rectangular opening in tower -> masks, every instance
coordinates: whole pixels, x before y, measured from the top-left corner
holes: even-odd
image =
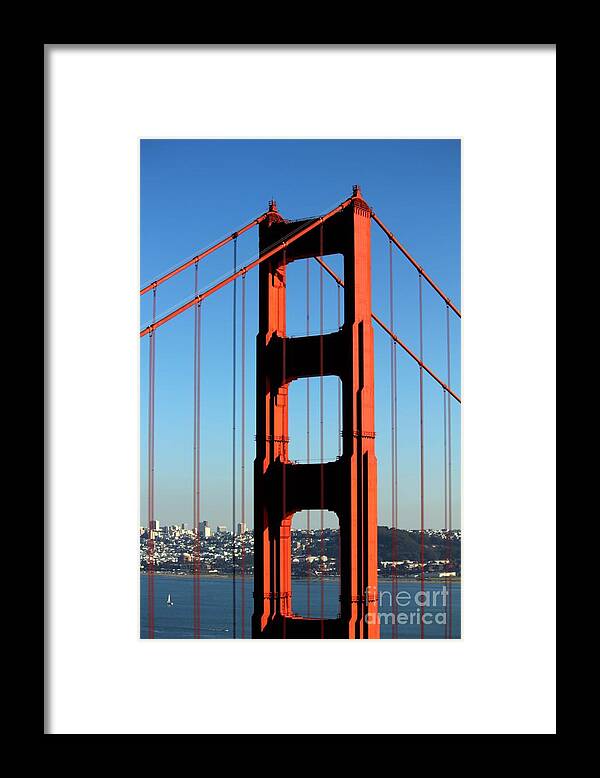
[[[289,384],[288,395],[288,428],[289,442],[288,457],[298,463],[311,463],[328,462],[336,460],[342,454],[342,384],[337,376],[317,377],[296,379]]]
[[[344,321],[344,291],[337,283],[319,264],[315,258],[294,260],[286,266],[286,325],[288,338],[309,335],[318,335],[321,331],[325,334],[337,331]],[[323,257],[326,263],[343,281],[343,254],[334,254]]]
[[[323,532],[321,532],[321,510],[299,511],[294,516],[292,522],[291,553],[292,587],[292,610],[295,616],[321,618],[321,606],[323,602],[323,618],[333,619],[338,617],[340,602],[339,551],[339,521],[336,514],[327,510],[323,511]]]

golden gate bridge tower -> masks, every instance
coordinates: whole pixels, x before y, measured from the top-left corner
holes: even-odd
[[[380,638],[377,617],[377,465],[374,446],[374,351],[371,302],[371,211],[356,185],[352,197],[331,217],[288,244],[286,238],[300,234],[316,220],[290,222],[283,219],[272,202],[266,219],[259,224],[259,244],[261,255],[277,243],[282,247],[259,267],[259,329],[257,337],[256,456],[254,467],[254,523],[255,529],[253,638]],[[292,612],[291,545],[291,524],[295,512],[311,509],[329,510],[338,515],[340,532],[340,607],[338,619],[298,617]],[[326,375],[338,376],[342,386],[342,454],[335,461],[303,464],[292,463],[288,456],[288,388],[295,379]],[[338,332],[290,338],[286,336],[286,267],[295,260],[343,254],[344,278],[344,321]]]

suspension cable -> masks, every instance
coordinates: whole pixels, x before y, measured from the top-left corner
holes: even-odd
[[[337,390],[338,409],[338,458],[342,457],[342,382],[338,379]],[[341,606],[341,567],[342,563],[341,558],[341,554],[342,550],[341,545],[341,521],[338,524],[338,553],[337,568],[339,587],[338,601]],[[338,332],[341,328],[341,293],[342,287],[337,284],[337,308]]]
[[[396,465],[397,443],[396,415],[397,411],[396,384],[396,345],[394,340],[390,338],[390,380],[391,420],[391,507],[392,529],[392,541],[391,545],[392,557],[392,608],[393,612],[392,627],[392,639],[397,639],[397,632],[396,613],[397,609],[396,594],[397,585],[396,568],[397,512],[397,490],[396,477],[397,469]],[[389,240],[389,291],[390,329],[394,331],[394,283],[392,253],[392,244]]]
[[[193,265],[197,265],[199,261],[208,256],[250,229],[254,226],[259,224],[267,217],[268,213],[264,213],[243,227],[199,254],[196,255],[141,289],[140,296],[142,296],[150,290],[156,287],[185,270]]]
[[[446,389],[451,396],[460,404],[462,399],[420,359],[418,355],[413,352],[382,320],[379,316],[372,312],[371,315],[372,319],[418,364],[442,387]],[[344,281],[319,257],[315,256],[314,258],[335,281],[344,288]]]
[[[385,233],[388,237],[399,249],[420,274],[453,311],[460,319],[461,313],[459,309],[454,305],[450,299],[432,279],[425,271],[422,266],[418,264],[406,249],[388,229],[375,214],[371,209],[371,217]]]
[[[450,566],[452,566],[452,435],[451,416],[452,410],[449,403],[448,412],[448,527],[450,538]],[[450,323],[449,310],[447,306],[446,315],[447,357],[447,382],[449,387],[451,382],[451,360],[450,337]],[[449,591],[448,595],[449,605],[449,614],[448,618],[449,624],[449,637],[452,638],[452,583],[449,576]]]
[[[323,567],[324,545],[324,426],[324,329],[324,276],[322,265],[320,271],[320,329],[319,356],[320,360],[319,377],[320,403],[320,504],[320,585],[321,607],[321,638],[324,639],[324,571]],[[320,256],[323,257],[323,224],[321,221],[320,232]]]
[[[200,538],[201,534],[200,519],[200,382],[201,372],[200,368],[201,348],[201,301],[194,307],[194,430],[193,485],[194,492],[193,502],[194,548],[193,563],[194,575],[193,606],[194,639],[201,639],[201,621],[200,614],[201,602],[200,583],[201,561],[201,545]],[[198,264],[195,264],[195,290],[197,294],[198,282]]]
[[[444,570],[448,574],[449,550],[450,546],[449,542],[448,523],[448,464],[447,441],[447,418],[449,401],[447,392],[443,389],[443,425],[444,429],[443,440],[444,466],[444,520],[445,542],[445,555]],[[444,599],[445,606],[444,637],[448,639],[448,599]],[[447,574],[445,579],[448,580]]]
[[[157,329],[195,305],[201,299],[205,299],[252,269],[256,267],[280,252],[283,247],[288,246],[297,241],[305,235],[344,209],[353,201],[351,197],[323,216],[314,219],[311,223],[295,232],[284,240],[280,241],[267,251],[235,272],[215,284],[197,296],[174,309],[140,331],[140,337],[146,336],[149,332]]]
[[[232,413],[232,612],[233,639],[236,639],[237,618],[236,605],[236,552],[235,548],[236,530],[236,431],[236,382],[237,352],[237,278],[234,278],[232,292]],[[237,267],[237,236],[233,242],[233,272],[235,277]]]
[[[340,380],[338,383],[338,457],[341,457],[342,453],[342,383]],[[338,330],[341,330],[341,286],[337,284],[337,312]]]
[[[310,617],[311,607],[311,587],[310,564],[308,560],[311,548],[311,512],[309,508],[307,511],[307,538],[305,555],[307,560],[306,565],[307,585],[307,616]],[[307,464],[310,464],[311,459],[310,440],[310,378],[306,378],[306,450]],[[306,260],[306,335],[310,336],[310,261]]]
[[[281,451],[282,473],[282,521],[280,525],[280,531],[287,531],[282,524],[286,520],[287,504],[286,484],[288,456],[287,445],[287,431],[282,429]],[[287,382],[287,355],[286,351],[287,339],[286,335],[287,321],[284,319],[286,308],[284,304],[282,312],[280,309],[279,326],[283,327],[282,350],[282,382],[280,392],[287,392],[286,380]],[[282,638],[286,640],[287,620],[286,622],[287,610],[287,602],[288,594],[287,590],[279,592],[279,607],[282,620]],[[283,271],[282,275],[284,288],[285,290],[287,279],[286,271],[287,269],[287,252],[285,248],[283,250]],[[282,297],[278,294],[278,300]]]
[[[149,372],[148,405],[148,491],[147,519],[148,523],[148,551],[147,574],[148,624],[148,638],[154,639],[154,624],[155,608],[154,595],[155,549],[154,534],[156,530],[155,517],[154,492],[155,465],[154,460],[155,396],[155,337],[153,332],[149,341]],[[156,288],[153,292],[153,322],[156,316]]]
[[[246,532],[245,502],[246,498],[245,491],[245,448],[246,426],[245,417],[246,355],[246,273],[242,276],[241,293],[241,438],[240,442],[241,470],[241,554],[241,638],[245,639],[245,551],[244,536]]]
[[[424,546],[425,514],[424,491],[425,487],[424,478],[424,425],[423,418],[424,414],[423,389],[423,369],[421,364],[419,368],[419,405],[420,427],[420,540],[421,584],[421,612],[420,635],[422,640],[424,637],[424,622],[423,620],[425,608],[424,604],[425,600],[424,596],[425,588],[425,559]],[[422,297],[422,274],[419,272],[419,323],[420,357],[421,363],[423,362],[423,320]]]

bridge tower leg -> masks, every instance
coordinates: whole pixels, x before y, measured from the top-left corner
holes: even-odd
[[[256,459],[254,465],[254,525],[255,529],[253,638],[380,638],[377,617],[377,467],[374,445],[374,350],[371,311],[370,208],[362,198],[359,188],[355,187],[350,205],[259,266],[259,331],[257,337]],[[340,526],[340,564],[341,588],[339,617],[334,620],[294,616],[291,605],[291,521],[297,511],[322,508],[336,512]],[[295,379],[321,375],[321,364],[325,375],[337,375],[342,383],[343,449],[339,459],[323,464],[294,464],[288,458],[288,386]],[[321,255],[342,254],[344,258],[344,323],[339,331],[320,336],[286,338],[286,267],[292,261]],[[259,225],[259,244],[261,253],[293,231],[301,229],[313,220],[285,222],[272,201],[268,218]]]

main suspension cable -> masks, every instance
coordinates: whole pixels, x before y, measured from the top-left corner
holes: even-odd
[[[199,261],[208,256],[217,250],[238,237],[254,226],[259,224],[267,217],[268,213],[264,213],[237,231],[223,239],[204,251],[196,255],[144,287],[139,291],[141,296],[165,282],[193,265],[197,265]]]
[[[420,276],[422,276],[435,291],[440,296],[460,319],[461,313],[459,309],[454,305],[450,299],[432,279],[425,271],[423,267],[417,263],[402,244],[397,239],[393,234],[374,213],[371,209],[371,217],[378,225],[395,245],[399,248],[402,253],[418,271]]]
[[[140,331],[140,337],[146,336],[149,332],[157,329],[195,305],[201,299],[205,299],[230,283],[280,252],[283,247],[288,246],[297,241],[312,230],[346,208],[352,201],[351,197],[323,216],[315,219],[306,226],[296,231],[288,238],[277,243],[271,248],[249,263],[212,286],[197,296],[179,306],[152,323]]]
[[[371,312],[372,319],[418,364],[442,387],[446,389],[451,396],[460,404],[462,399],[441,379],[420,359],[418,355],[413,352],[375,313]],[[336,282],[340,286],[344,287],[344,282],[320,257],[316,256],[314,258],[323,268]]]

